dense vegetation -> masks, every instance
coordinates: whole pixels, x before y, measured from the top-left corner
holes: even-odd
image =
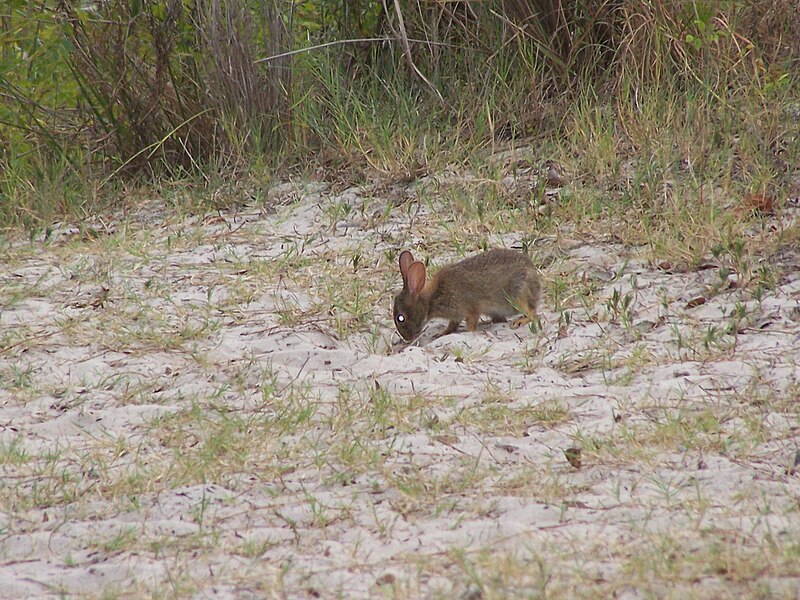
[[[483,2],[356,1],[280,2],[276,0],[38,0],[3,0],[0,19],[0,226],[35,228],[66,215],[79,216],[124,201],[128,189],[175,183],[206,190],[228,180],[260,180],[311,169],[352,182],[375,176],[397,179],[480,158],[482,149],[534,144],[547,157],[569,164],[576,181],[604,191],[636,188],[637,202],[653,202],[660,184],[678,177],[717,184],[730,194],[764,193],[777,200],[798,192],[800,18],[794,0],[649,0],[499,0]],[[620,170],[633,159],[636,165],[619,189]]]

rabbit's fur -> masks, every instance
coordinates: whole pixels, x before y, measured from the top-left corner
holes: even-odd
[[[403,251],[398,259],[404,287],[394,300],[394,321],[399,333],[407,342],[415,339],[429,320],[435,318],[448,319],[448,325],[442,335],[454,332],[465,319],[467,331],[475,331],[481,315],[487,315],[496,323],[516,314],[523,315],[512,323],[513,328],[535,321],[541,286],[538,273],[528,256],[518,251],[506,249],[493,249],[441,268],[426,282],[426,268],[422,262],[415,260],[410,251]]]

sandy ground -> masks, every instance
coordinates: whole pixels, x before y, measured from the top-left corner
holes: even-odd
[[[652,263],[643,249],[577,236],[539,238],[529,251],[542,269],[546,290],[539,332],[486,323],[477,330],[436,338],[444,323],[432,322],[417,345],[399,344],[391,322],[391,298],[399,283],[394,253],[409,246],[438,266],[459,256],[448,237],[448,216],[412,200],[393,207],[377,193],[288,184],[272,190],[271,210],[250,207],[218,216],[180,218],[145,207],[136,217],[86,228],[60,228],[46,242],[20,243],[2,251],[0,335],[0,597],[431,598],[585,597],[796,597],[800,588],[800,478],[794,468],[800,443],[800,252],[785,249],[744,273],[714,258],[688,273]],[[477,233],[493,245],[519,248],[519,236]],[[800,211],[789,206],[773,226],[795,224]],[[765,267],[772,283],[759,289],[751,281]]]

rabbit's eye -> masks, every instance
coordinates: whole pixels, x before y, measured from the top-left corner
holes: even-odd
[[[403,322],[405,321],[405,317],[403,314],[399,314],[396,318],[398,322],[402,323]]]

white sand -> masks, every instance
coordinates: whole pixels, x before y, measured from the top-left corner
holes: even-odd
[[[546,591],[549,597],[745,597],[763,594],[793,598],[800,586],[800,535],[800,475],[787,473],[800,443],[800,256],[796,248],[769,260],[779,279],[758,303],[750,290],[731,288],[710,295],[720,269],[668,274],[647,263],[644,251],[596,240],[542,239],[534,258],[554,257],[542,272],[550,284],[559,277],[575,283],[564,303],[573,320],[559,338],[559,315],[545,298],[541,335],[495,323],[436,339],[443,324],[433,322],[416,346],[399,345],[391,323],[391,295],[400,280],[383,251],[412,246],[439,266],[450,258],[429,251],[431,241],[447,239],[428,207],[396,208],[383,220],[384,202],[352,188],[336,197],[320,184],[310,187],[285,185],[273,193],[293,201],[270,215],[251,208],[219,219],[143,222],[82,243],[76,230],[64,230],[52,243],[8,249],[0,273],[5,308],[0,314],[3,349],[0,355],[0,498],[0,598],[71,597],[415,597],[525,597]],[[278,435],[249,437],[245,427],[229,439],[247,439],[245,460],[223,445],[206,458],[198,449],[210,444],[207,428],[223,419],[279,418],[290,397],[312,414]],[[329,300],[352,301],[354,276],[361,279],[369,319],[360,320]],[[630,323],[616,322],[606,309],[614,289],[633,296]],[[211,463],[206,475],[180,474],[182,456]],[[738,303],[748,313],[736,335],[724,334]],[[334,223],[328,207],[340,201],[352,205],[346,218]],[[375,390],[386,392],[394,404],[379,418]],[[569,466],[563,451],[582,447],[581,468]],[[289,270],[274,270],[290,248],[298,259]],[[356,251],[363,255],[355,275],[330,275],[346,272]],[[515,245],[515,235],[488,237],[494,245]],[[795,223],[798,213],[787,210],[782,223]],[[578,291],[592,287],[595,293],[581,302]],[[686,308],[698,296],[707,296],[706,304]],[[361,446],[351,460],[340,453]]]

